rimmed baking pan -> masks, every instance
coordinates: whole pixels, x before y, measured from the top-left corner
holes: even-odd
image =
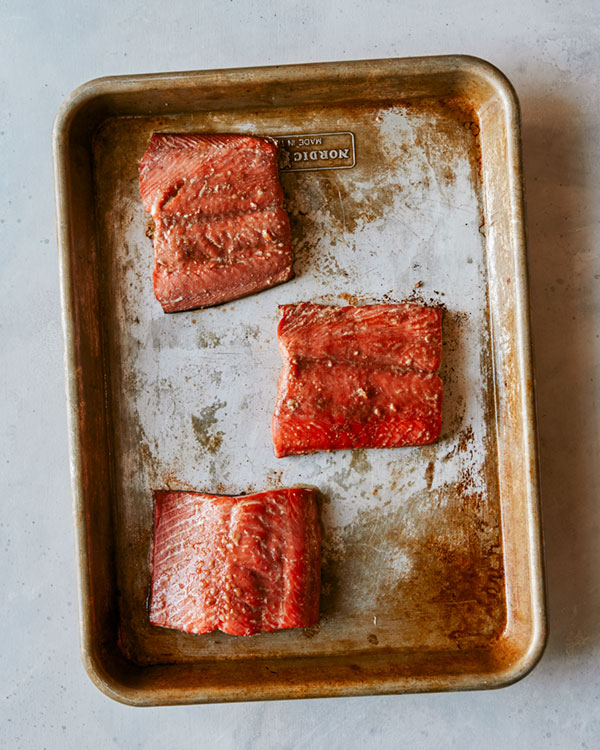
[[[68,393],[71,463],[79,568],[82,653],[89,675],[103,692],[127,704],[144,705],[502,687],[526,674],[541,656],[546,635],[533,379],[530,352],[518,102],[509,81],[490,64],[464,55],[120,77],[91,81],[75,91],[60,109],[53,133]],[[280,363],[276,340],[277,304],[309,299],[336,304],[412,299],[445,306],[442,377],[445,391],[442,437],[435,445],[394,450],[346,451],[280,459],[273,456],[269,427]],[[147,615],[153,488],[185,488],[227,495],[301,483],[319,487],[324,537],[322,615],[318,627],[238,638],[218,633],[196,636],[150,626]],[[281,176],[293,233],[295,279],[265,292],[211,309],[164,315],[155,299],[151,282],[152,248],[139,196],[138,165],[152,132],[254,132],[281,139]]]

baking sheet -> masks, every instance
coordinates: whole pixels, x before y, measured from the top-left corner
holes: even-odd
[[[208,110],[105,118],[93,137],[91,172],[93,185],[110,455],[114,618],[118,649],[133,665],[211,665],[233,661],[306,658],[335,659],[409,653],[456,655],[456,673],[460,674],[460,652],[492,652],[510,623],[507,601],[513,582],[507,579],[501,515],[505,510],[497,422],[501,406],[497,373],[505,338],[512,347],[516,331],[494,325],[490,311],[497,301],[497,257],[489,259],[494,220],[485,178],[480,117],[473,101],[452,91],[448,96],[401,97],[313,106],[296,100],[290,106]],[[152,247],[147,235],[148,219],[140,203],[137,168],[152,132],[250,132],[281,136],[353,133],[353,167],[281,172],[292,229],[296,277],[285,285],[216,308],[165,315],[154,298],[151,281]],[[349,451],[276,459],[271,446],[270,420],[281,361],[276,342],[277,304],[308,300],[337,304],[407,300],[445,305],[442,375],[445,391],[442,435],[438,444],[415,448]],[[298,484],[315,485],[321,493],[324,542],[322,617],[318,627],[238,638],[218,633],[194,636],[150,626],[147,619],[153,488],[191,489],[214,493],[235,494]],[[259,679],[244,685],[245,697],[270,697]],[[381,677],[357,692],[388,690]],[[137,702],[169,702],[164,694],[139,697]],[[200,681],[187,700],[206,700]],[[310,694],[332,694],[331,683],[314,688]],[[443,685],[447,675],[429,680],[429,688]]]

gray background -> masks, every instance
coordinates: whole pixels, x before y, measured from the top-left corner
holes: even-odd
[[[278,748],[597,748],[600,744],[600,629],[600,567],[598,482],[600,313],[598,295],[600,232],[600,3],[589,0],[574,2],[506,0],[501,3],[461,0],[438,4],[416,0],[401,2],[195,2],[188,0],[153,2],[0,2],[0,91],[1,365],[0,369],[2,497],[0,528],[4,612],[0,622],[0,746],[8,748]],[[546,654],[534,672],[519,684],[494,692],[344,699],[135,710],[112,702],[90,684],[79,659],[75,570],[67,448],[62,347],[50,145],[51,124],[62,99],[80,83],[101,75],[441,53],[467,53],[489,59],[515,83],[522,104],[525,173],[549,598],[550,636]]]

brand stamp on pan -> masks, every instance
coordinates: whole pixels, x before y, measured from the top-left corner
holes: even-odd
[[[355,166],[355,149],[354,134],[347,131],[330,133],[292,134],[275,136],[281,146],[280,165],[280,171],[308,171],[351,168]]]

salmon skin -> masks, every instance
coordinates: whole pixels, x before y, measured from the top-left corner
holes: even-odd
[[[272,421],[272,434],[276,457],[326,450],[368,448],[387,448],[431,443],[440,436],[443,386],[437,373],[441,359],[442,333],[442,309],[409,303],[337,307],[308,303],[280,305],[281,318],[278,328],[278,340],[284,363],[279,379],[277,398]]]
[[[314,625],[319,621],[321,538],[315,492],[310,489],[280,489],[251,495],[235,497],[209,495],[195,492],[154,491],[154,528],[150,609],[150,624],[197,634],[219,630],[232,635],[250,635],[260,632]]]
[[[140,192],[144,208],[154,219],[154,292],[166,313],[214,305],[253,293],[289,280],[293,275],[289,219],[283,207],[283,195],[278,174],[278,147],[273,140],[253,136],[222,135],[153,134],[140,163]]]

